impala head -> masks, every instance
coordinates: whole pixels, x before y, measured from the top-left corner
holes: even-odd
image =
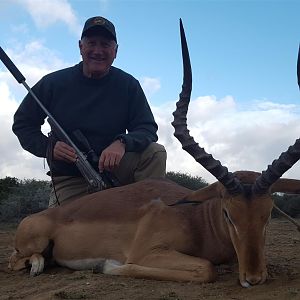
[[[249,172],[245,171],[232,173],[210,154],[206,153],[204,149],[200,147],[189,134],[189,130],[187,128],[186,117],[192,89],[192,76],[190,60],[183,26],[180,19],[180,27],[182,51],[184,75],[182,89],[176,110],[173,114],[175,119],[172,124],[175,129],[174,135],[182,143],[182,148],[186,151],[218,180],[219,195],[221,199],[222,214],[222,220],[230,238],[237,255],[239,266],[239,279],[242,286],[245,287],[265,282],[267,275],[266,265],[264,251],[266,227],[270,218],[273,202],[271,196],[271,192],[285,192],[296,191],[292,181],[279,178],[300,159],[300,139],[296,140],[295,144],[289,147],[287,151],[282,153],[266,170],[261,173]],[[299,55],[298,53],[298,64],[297,71],[299,84]]]
[[[244,178],[239,178],[240,173],[233,173],[240,181],[244,189],[244,192],[234,195],[229,193],[223,185],[222,188],[221,199],[222,215],[229,234],[237,256],[239,264],[239,279],[242,286],[247,287],[265,282],[267,276],[267,272],[264,251],[266,228],[269,221],[273,205],[273,201],[270,194],[266,193],[261,195],[253,194],[250,188],[260,174],[252,172],[243,172],[251,176],[252,182],[244,181]]]

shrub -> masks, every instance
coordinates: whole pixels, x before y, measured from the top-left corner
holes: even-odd
[[[18,181],[18,184],[15,186],[10,188],[9,192],[6,198],[3,198],[0,204],[0,222],[14,221],[18,221],[30,214],[35,213],[44,209],[47,208],[49,199],[50,189],[49,182],[45,181],[40,181],[33,179],[29,180]]]
[[[287,214],[292,217],[295,217],[300,216],[300,195],[291,195],[278,193],[273,195],[273,197],[275,205]],[[272,211],[272,217],[276,217],[280,216],[280,213],[279,213],[275,210]]]
[[[7,198],[9,194],[11,189],[18,186],[19,183],[17,178],[13,177],[5,177],[4,179],[0,179],[0,204],[2,200]]]
[[[194,176],[184,173],[169,171],[171,172],[167,172],[166,177],[171,180],[182,186],[183,186],[192,190],[196,190],[204,187],[208,185],[208,183],[202,178],[198,176]]]

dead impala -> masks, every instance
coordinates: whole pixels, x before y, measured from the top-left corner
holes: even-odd
[[[30,275],[37,275],[43,272],[45,260],[52,258],[57,264],[78,270],[96,268],[106,274],[163,280],[205,282],[213,282],[216,278],[215,265],[229,262],[237,258],[239,266],[239,281],[243,287],[264,283],[267,277],[267,272],[264,251],[266,230],[273,204],[271,193],[275,192],[300,193],[300,180],[280,179],[282,175],[297,162],[300,156],[300,139],[261,173],[246,171],[231,173],[193,140],[187,128],[186,117],[192,86],[191,66],[183,27],[180,20],[180,26],[184,72],[183,86],[174,116],[175,135],[189,154],[216,178],[217,182],[197,191],[191,191],[170,181],[161,179],[151,179],[136,183],[91,194],[56,208],[51,208],[25,218],[17,228],[14,251],[10,259],[10,268],[16,271],[31,265]],[[200,205],[190,205],[191,201]]]

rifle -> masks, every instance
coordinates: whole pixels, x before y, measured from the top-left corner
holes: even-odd
[[[87,158],[94,168],[95,169],[99,168],[98,167],[99,158],[91,147],[88,140],[81,131],[81,130],[77,129],[76,130],[72,132],[73,136],[75,137],[76,141],[80,147],[80,148],[84,150]],[[121,184],[117,178],[110,172],[106,170],[101,171],[101,176],[107,187],[116,187],[121,185]]]
[[[52,128],[54,128],[56,133],[59,133],[60,138],[65,142],[69,144],[74,149],[77,156],[75,163],[80,172],[92,189],[94,191],[98,191],[107,188],[107,184],[102,178],[98,172],[93,168],[88,160],[86,155],[79,149],[71,139],[60,125],[54,118],[41,102],[29,86],[27,85],[25,77],[23,75],[11,60],[2,48],[0,46],[0,59],[16,80],[24,86],[48,117],[48,121]]]

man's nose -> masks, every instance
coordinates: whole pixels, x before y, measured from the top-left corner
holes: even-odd
[[[104,51],[104,47],[101,45],[95,45],[94,49],[93,47],[93,52],[96,53],[102,53]]]

